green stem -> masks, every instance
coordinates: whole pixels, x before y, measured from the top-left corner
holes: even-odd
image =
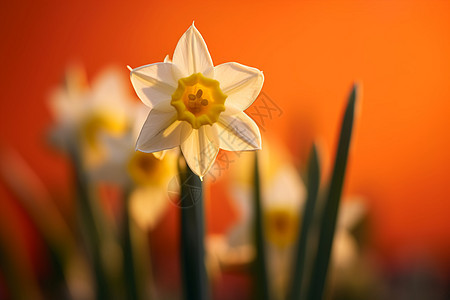
[[[124,256],[124,277],[126,288],[127,299],[134,300],[139,299],[137,283],[137,277],[133,252],[132,233],[132,221],[130,217],[129,204],[130,193],[129,188],[127,188],[124,196],[123,221],[123,229],[122,245]],[[150,201],[153,199],[147,199]]]
[[[76,186],[78,193],[78,208],[83,228],[86,235],[87,249],[91,256],[94,269],[96,284],[97,299],[111,299],[109,292],[107,276],[102,265],[102,259],[100,250],[101,248],[101,239],[97,224],[96,223],[95,216],[90,197],[88,181],[83,171],[81,158],[77,150],[76,144],[72,146],[70,153],[75,169],[75,174]]]
[[[254,222],[254,228],[255,242],[256,254],[254,268],[254,276],[255,280],[254,287],[254,298],[260,300],[266,300],[270,299],[270,290],[268,284],[265,249],[264,236],[263,221],[261,199],[260,182],[258,160],[257,152],[255,153],[254,176],[254,188],[253,192],[255,217]]]
[[[208,281],[205,264],[205,259],[204,238],[205,234],[204,213],[204,205],[202,183],[199,177],[192,172],[187,165],[185,172],[180,171],[181,187],[181,197],[180,201],[181,207],[181,226],[180,230],[181,234],[181,267],[184,296],[185,300],[204,300],[209,299],[209,292]]]

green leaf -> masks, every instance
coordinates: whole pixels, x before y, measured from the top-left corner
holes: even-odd
[[[320,220],[319,242],[318,243],[317,254],[312,272],[310,288],[308,295],[308,299],[322,299],[324,291],[332,246],[336,224],[338,211],[344,180],[353,127],[358,86],[355,83],[350,94],[342,123],[332,176],[326,195],[323,209]]]
[[[209,299],[209,292],[208,281],[205,264],[205,258],[204,239],[205,235],[204,214],[204,205],[202,183],[199,177],[192,172],[190,168],[186,165],[185,171],[180,170],[181,190],[181,197],[180,201],[181,209],[181,220],[180,224],[181,240],[181,262],[182,282],[185,300],[204,300]]]
[[[264,235],[263,220],[261,200],[261,195],[260,178],[257,153],[255,153],[254,176],[254,188],[253,192],[254,208],[255,215],[254,220],[254,230],[256,254],[253,271],[254,285],[254,294],[253,292],[254,299],[262,300],[266,300],[270,299],[270,292],[268,282],[266,261]]]
[[[302,222],[298,224],[300,225],[299,231],[298,244],[294,258],[293,275],[289,292],[288,299],[292,300],[296,300],[304,298],[306,287],[304,282],[307,271],[305,264],[306,259],[308,255],[308,248],[313,220],[314,213],[316,205],[320,182],[320,164],[316,146],[317,145],[313,144],[310,154],[307,179],[307,196],[304,208],[300,208],[303,212]]]

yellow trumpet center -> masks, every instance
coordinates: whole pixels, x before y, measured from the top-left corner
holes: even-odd
[[[131,177],[135,183],[141,186],[152,185],[156,185],[160,183],[164,177],[163,174],[165,170],[165,166],[164,162],[158,159],[152,154],[144,153],[136,150],[133,154],[128,164],[128,171]]]
[[[81,136],[90,148],[98,151],[100,142],[98,137],[101,132],[105,132],[110,135],[117,137],[121,135],[126,131],[128,124],[126,117],[122,114],[105,110],[106,111],[98,111],[91,114],[86,118],[82,122],[80,130]]]
[[[219,82],[213,79],[207,78],[200,73],[196,73],[191,75],[191,76],[179,79],[177,88],[172,96],[171,105],[176,108],[178,115],[178,120],[188,121],[194,129],[197,129],[204,125],[211,125],[218,121],[219,116],[225,109],[224,103],[227,97],[221,90]]]
[[[87,167],[96,166],[104,161],[106,153],[106,148],[100,137],[101,134],[106,134],[107,136],[119,138],[129,130],[129,121],[125,114],[107,109],[107,108],[103,109],[100,109],[93,111],[85,116],[83,120],[82,120],[78,129],[78,137],[80,140],[84,158],[84,162]]]
[[[265,220],[266,222],[265,227],[268,240],[272,243],[282,248],[293,244],[297,236],[298,228],[298,224],[299,220],[297,215],[288,208],[280,207],[272,208],[267,211],[265,215]]]

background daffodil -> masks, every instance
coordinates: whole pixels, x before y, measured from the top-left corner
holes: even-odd
[[[107,137],[102,139],[103,145],[107,151],[106,159],[99,167],[94,169],[91,173],[92,180],[115,184],[129,192],[129,209],[131,215],[139,226],[144,230],[151,230],[163,216],[169,204],[169,199],[166,190],[170,180],[176,175],[176,154],[171,151],[167,152],[162,158],[159,152],[149,155],[141,152],[137,152],[129,146],[136,137],[131,133],[119,138]],[[172,189],[177,189],[179,186],[171,186]],[[154,154],[159,154],[157,158]]]
[[[293,257],[297,240],[301,209],[305,202],[306,192],[305,186],[295,167],[289,154],[279,143],[269,140],[265,145],[264,149],[258,153],[260,165],[260,172],[263,232],[264,232],[267,269],[270,278],[269,283],[272,299],[285,299],[287,288],[292,267]],[[252,206],[253,192],[252,186],[253,182],[252,165],[254,161],[253,155],[243,153],[239,159],[239,163],[235,164],[231,173],[233,177],[233,199],[237,210],[240,214],[240,219],[230,230],[228,234],[228,242],[231,247],[241,247],[252,243],[252,236],[255,213]]]
[[[191,170],[202,178],[213,164],[220,148],[230,151],[257,150],[261,148],[261,138],[259,130],[255,122],[246,115],[243,111],[253,103],[261,90],[264,80],[263,73],[257,69],[232,62],[214,66],[205,42],[200,33],[193,24],[180,39],[176,47],[172,61],[166,59],[162,62],[139,67],[131,70],[131,81],[138,96],[151,110],[143,126],[137,141],[136,150],[150,153],[181,146],[181,150]]]
[[[71,66],[67,71],[64,80],[64,84],[53,90],[48,103],[54,118],[55,122],[50,134],[52,143],[67,151],[74,151],[75,146],[82,154],[83,162],[87,168],[99,167],[106,155],[102,141],[103,137],[110,137],[119,138],[126,134],[130,125],[135,120],[135,113],[138,106],[127,93],[126,86],[118,70],[113,67],[108,68],[99,74],[89,87],[84,70],[78,66]]]

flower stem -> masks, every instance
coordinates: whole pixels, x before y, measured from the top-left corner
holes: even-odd
[[[124,194],[123,223],[123,228],[122,245],[124,256],[124,276],[126,288],[127,299],[134,300],[139,299],[137,283],[137,277],[135,265],[136,264],[133,253],[132,232],[132,227],[129,208],[130,191],[128,187]]]
[[[254,189],[253,191],[255,216],[254,221],[254,230],[256,254],[254,265],[254,293],[253,292],[254,299],[262,300],[266,300],[270,299],[270,292],[268,284],[265,250],[262,209],[259,172],[258,159],[257,153],[255,153],[254,176]]]
[[[95,275],[97,299],[110,299],[108,279],[102,264],[101,250],[101,235],[95,219],[95,214],[89,191],[89,185],[85,174],[83,170],[81,158],[76,146],[72,145],[70,153],[74,166],[76,186],[78,194],[78,200],[77,202],[80,216],[83,228],[83,232],[86,234],[87,250],[91,258]]]
[[[187,165],[185,171],[180,170],[181,190],[181,197],[180,201],[181,209],[181,226],[180,230],[181,246],[181,262],[182,282],[185,300],[204,300],[209,299],[209,292],[208,281],[205,264],[205,259],[204,238],[205,234],[204,213],[204,207],[202,183],[199,177],[192,172]]]

